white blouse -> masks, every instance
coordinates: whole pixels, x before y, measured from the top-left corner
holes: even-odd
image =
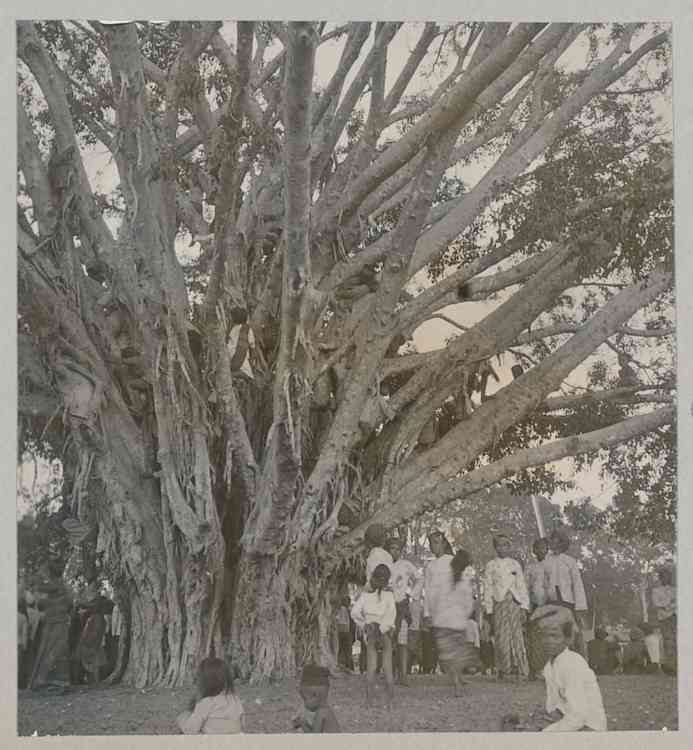
[[[362,630],[368,624],[375,623],[379,624],[381,632],[394,628],[396,613],[394,594],[390,591],[384,590],[380,592],[373,592],[365,591],[361,593],[351,609],[351,616],[357,626]]]
[[[518,604],[525,610],[529,610],[529,595],[521,566],[517,560],[510,558],[494,558],[486,564],[483,581],[484,585],[483,596],[484,608],[487,614],[492,614],[494,609],[494,603],[503,601],[509,591]]]
[[[459,581],[455,584],[453,580],[451,564],[453,557],[449,555],[444,555],[429,562],[425,569],[424,580],[425,593],[424,608],[424,617],[430,617],[433,627],[448,628],[458,630],[465,629],[474,609],[474,587],[473,574],[470,568],[465,569]]]

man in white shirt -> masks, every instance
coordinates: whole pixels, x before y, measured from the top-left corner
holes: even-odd
[[[390,586],[393,593],[397,610],[397,620],[395,626],[395,636],[397,645],[398,661],[395,671],[398,684],[406,686],[407,680],[409,652],[408,641],[408,631],[411,619],[411,612],[409,608],[409,597],[418,603],[423,585],[423,579],[416,567],[409,561],[401,557],[403,542],[399,539],[393,537],[388,543],[388,550],[392,557]]]
[[[607,731],[607,721],[600,689],[595,674],[582,656],[570,649],[574,636],[574,622],[568,621],[546,634],[545,647],[552,656],[546,664],[543,671],[546,687],[546,711],[549,716],[558,718],[542,730],[544,731],[575,731],[587,729],[598,731]]]

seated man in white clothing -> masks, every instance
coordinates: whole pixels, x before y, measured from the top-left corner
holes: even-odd
[[[546,685],[546,712],[554,721],[543,729],[543,731],[575,731],[587,729],[604,732],[608,727],[600,689],[594,672],[583,657],[570,649],[574,636],[574,622],[566,621],[546,635],[545,645],[550,657],[544,668],[543,673]]]

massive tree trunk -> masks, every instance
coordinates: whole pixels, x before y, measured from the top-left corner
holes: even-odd
[[[359,581],[363,531],[375,519],[392,528],[426,511],[553,460],[595,451],[672,424],[672,381],[616,383],[605,376],[583,396],[554,395],[574,369],[606,347],[633,360],[632,340],[672,336],[660,319],[672,287],[669,215],[672,166],[666,144],[631,144],[622,122],[643,114],[623,108],[605,136],[591,123],[614,113],[610,90],[667,43],[666,34],[627,27],[595,39],[600,59],[577,76],[564,72],[557,61],[580,36],[596,33],[580,24],[428,24],[389,91],[388,52],[400,33],[400,23],[354,23],[337,30],[313,23],[187,23],[152,26],[20,22],[17,29],[20,60],[18,250],[20,286],[20,406],[28,435],[70,444],[73,517],[99,528],[95,555],[122,602],[128,625],[116,672],[137,686],[187,683],[199,659],[211,652],[228,656],[242,675],[256,682],[290,674],[309,659],[334,666],[334,598],[347,581]],[[450,320],[448,304],[493,303],[436,351],[407,353],[402,344],[431,319]],[[83,155],[96,140],[109,151],[117,171],[118,194],[98,196]],[[438,66],[437,38],[453,60],[431,92],[407,99],[408,88],[429,62]],[[534,434],[531,420],[588,406],[595,421]],[[521,360],[528,372],[487,394],[492,364],[504,355]],[[343,46],[336,71],[317,86],[316,50],[337,37]],[[485,172],[476,184],[449,191],[459,165],[480,154]],[[604,276],[604,295],[564,312],[570,290]],[[602,161],[580,172],[573,164],[597,150]],[[424,269],[431,283],[413,293]],[[632,152],[639,154],[622,172],[619,165]]]

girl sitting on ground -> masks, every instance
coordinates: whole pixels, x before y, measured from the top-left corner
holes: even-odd
[[[390,568],[384,564],[380,564],[375,567],[369,582],[369,590],[363,591],[352,607],[351,616],[357,626],[365,632],[367,659],[366,704],[371,705],[375,683],[375,677],[378,664],[378,645],[382,643],[382,665],[386,681],[388,706],[391,706],[394,692],[393,687],[392,636],[394,629],[396,614],[396,607],[393,593],[387,589],[390,577]]]
[[[201,662],[198,672],[196,697],[191,701],[190,709],[177,716],[177,724],[183,734],[235,734],[244,732],[244,710],[241,702],[234,692],[232,675],[227,665],[222,659],[210,657]]]

